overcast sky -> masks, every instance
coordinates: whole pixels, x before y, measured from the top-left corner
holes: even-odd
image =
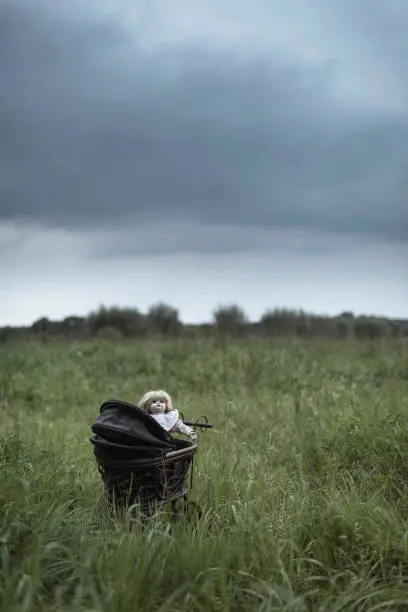
[[[177,306],[184,321],[208,320],[217,304],[239,303],[253,319],[277,305],[335,314],[343,310],[408,317],[408,0],[86,0],[1,0],[0,15],[0,325],[30,323],[42,315],[54,318],[86,313],[104,303],[139,307],[142,311],[158,300]]]

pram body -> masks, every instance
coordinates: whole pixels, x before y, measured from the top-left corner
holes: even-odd
[[[134,512],[149,515],[165,504],[171,504],[173,512],[186,511],[189,502],[187,480],[189,473],[192,481],[193,459],[198,450],[197,443],[175,438],[157,423],[153,417],[134,405],[120,400],[108,400],[101,405],[100,414],[92,426],[93,435],[90,440],[94,446],[94,454],[103,483],[107,500],[116,507],[132,507]]]

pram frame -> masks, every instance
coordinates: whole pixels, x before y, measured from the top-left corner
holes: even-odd
[[[170,505],[174,516],[185,512],[192,508],[200,515],[200,510],[197,504],[189,499],[189,489],[187,485],[187,479],[190,474],[190,491],[192,487],[194,457],[198,450],[197,442],[171,437],[173,448],[168,450],[163,450],[155,455],[151,456],[116,460],[111,457],[107,460],[103,453],[98,452],[98,447],[102,441],[105,446],[107,441],[97,433],[89,438],[94,447],[94,454],[97,464],[99,473],[103,481],[105,497],[110,505],[117,509],[127,509],[135,516],[139,515],[150,516],[165,506]],[[190,425],[203,431],[211,427],[205,417],[200,417],[197,421],[189,422]],[[122,444],[122,448],[132,448]]]

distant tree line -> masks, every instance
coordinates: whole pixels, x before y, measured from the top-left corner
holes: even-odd
[[[243,309],[236,305],[218,307],[214,312],[211,323],[195,325],[185,325],[180,319],[178,310],[164,303],[152,305],[145,315],[136,308],[102,307],[85,317],[70,316],[60,321],[53,321],[45,317],[38,320],[28,327],[0,327],[0,341],[35,339],[45,342],[53,340],[83,340],[97,338],[115,341],[123,339],[134,339],[152,337],[167,337],[188,336],[203,337],[207,336],[236,337],[284,337],[325,338],[373,340],[384,338],[408,338],[408,320],[398,320],[381,317],[365,316],[356,317],[349,311],[333,317],[321,316],[306,313],[302,311],[283,309],[267,310],[258,322],[250,322]]]

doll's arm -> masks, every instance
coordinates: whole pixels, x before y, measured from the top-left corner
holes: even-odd
[[[197,434],[194,430],[194,429],[184,424],[181,420],[177,419],[177,420],[173,428],[173,430],[179,433],[189,436],[193,441],[197,439]]]

